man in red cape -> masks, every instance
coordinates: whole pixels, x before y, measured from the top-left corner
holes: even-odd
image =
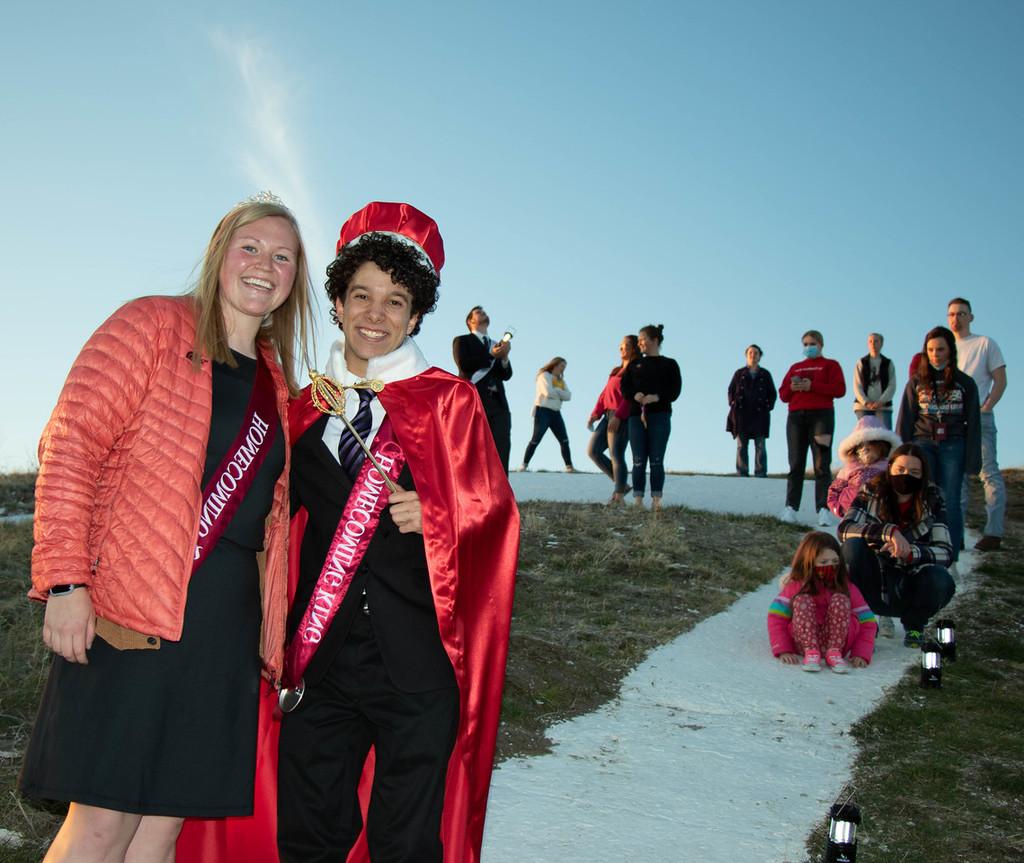
[[[179,861],[277,862],[277,813],[282,811],[281,860],[340,860],[352,836],[359,835],[347,856],[349,862],[373,860],[372,852],[389,860],[478,862],[501,702],[519,537],[518,512],[474,386],[439,369],[428,368],[412,339],[424,314],[432,310],[444,251],[435,222],[409,205],[374,202],[344,224],[333,270],[346,256],[355,260],[340,276],[343,286],[328,287],[343,336],[333,348],[327,371],[342,385],[364,378],[382,379],[385,385],[367,411],[370,444],[386,417],[407,464],[362,565],[306,674],[307,694],[294,713],[285,715],[288,770],[282,765],[282,799],[277,801],[277,754],[281,720],[275,688],[263,683],[254,814],[248,818],[188,821],[177,846]],[[339,776],[324,748],[349,732],[333,732],[332,722],[317,719],[313,731],[305,725],[310,716],[332,715],[350,693],[322,701],[324,694],[363,678],[363,670],[350,655],[359,631],[375,654],[376,673],[400,700],[408,696],[425,717],[444,709],[445,691],[452,692],[454,743],[440,772],[442,813],[431,810],[429,784],[421,774],[404,776],[401,759],[388,753],[388,736],[369,740],[393,766],[387,780],[374,789],[375,749],[368,751],[359,786],[359,814],[353,817],[349,775]],[[290,599],[296,601],[288,627],[294,634],[312,591],[309,557],[317,557],[316,570],[324,563],[322,518],[316,492],[344,468],[345,433],[314,406],[309,387],[292,403],[289,424],[299,471],[307,447],[307,477],[292,475],[301,503],[292,524]],[[427,570],[416,585],[418,568],[404,560],[419,541]],[[429,606],[430,627],[423,628],[416,610],[421,588]],[[405,286],[424,278],[424,269],[433,273],[434,294]],[[352,485],[344,477],[333,491],[339,511]],[[374,738],[379,716],[362,722]],[[314,740],[310,752],[298,751],[308,739]],[[387,585],[392,569],[405,573]],[[444,689],[448,674],[456,688]]]

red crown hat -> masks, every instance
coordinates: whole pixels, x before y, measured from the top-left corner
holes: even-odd
[[[343,248],[370,233],[382,233],[389,234],[411,245],[422,256],[424,262],[438,275],[444,263],[443,241],[436,223],[433,219],[411,205],[405,203],[371,202],[347,219],[342,226],[335,253],[340,253]]]

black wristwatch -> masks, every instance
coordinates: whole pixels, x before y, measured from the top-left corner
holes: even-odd
[[[65,584],[52,586],[49,590],[49,596],[65,596],[77,589],[86,587],[86,584],[75,583],[71,584]]]

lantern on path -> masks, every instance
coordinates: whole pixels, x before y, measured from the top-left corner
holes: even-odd
[[[942,657],[945,662],[956,662],[956,646],[955,625],[953,620],[949,619],[936,620],[936,634]]]
[[[825,863],[856,863],[856,837],[857,827],[861,822],[860,809],[849,800],[843,804],[837,803],[830,808],[830,817],[828,841],[826,848]]]
[[[942,688],[942,655],[940,645],[934,641],[927,641],[921,648],[921,670],[920,687],[925,688]]]

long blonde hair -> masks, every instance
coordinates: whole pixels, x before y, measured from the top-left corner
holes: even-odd
[[[562,363],[566,363],[566,360],[562,357],[556,356],[538,370],[537,377],[545,373],[552,373],[555,367]]]
[[[287,384],[293,396],[297,394],[296,364],[299,357],[305,355],[305,348],[313,328],[310,294],[311,286],[308,262],[298,224],[293,214],[282,205],[266,202],[246,202],[236,206],[222,218],[213,233],[204,255],[198,279],[190,294],[196,305],[196,337],[193,366],[198,370],[203,356],[233,367],[237,365],[229,348],[221,305],[219,275],[231,238],[239,228],[266,217],[279,217],[287,220],[296,234],[297,250],[295,280],[288,299],[263,322],[257,338],[268,341],[275,349]]]

